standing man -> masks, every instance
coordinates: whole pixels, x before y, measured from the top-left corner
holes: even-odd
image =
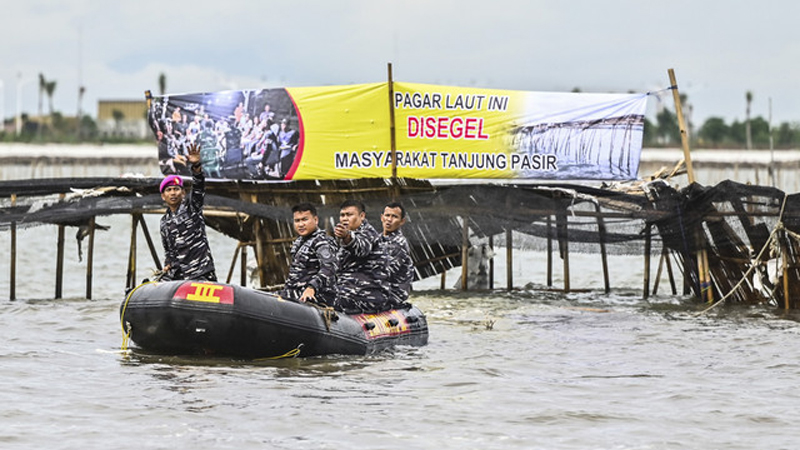
[[[414,268],[407,240],[403,234],[401,228],[406,222],[404,207],[398,202],[391,202],[385,206],[381,219],[384,231],[378,240],[378,246],[386,259],[387,280],[392,307],[398,307],[407,301],[411,290],[414,274]]]
[[[337,308],[345,311],[378,312],[391,308],[385,284],[386,275],[385,264],[381,252],[377,245],[378,233],[367,221],[364,204],[355,200],[347,200],[340,206],[340,221],[333,230],[339,244],[338,256],[339,266],[337,285]]]
[[[193,183],[191,193],[187,198],[182,179],[176,175],[170,175],[164,178],[160,185],[161,196],[168,207],[160,223],[160,232],[165,255],[164,279],[184,279],[216,281],[215,268],[206,233],[203,211],[205,190],[205,180],[201,162],[199,145],[195,143],[188,146],[188,160],[190,164]]]
[[[336,293],[335,284],[337,265],[335,241],[319,227],[317,209],[311,203],[302,203],[292,207],[294,228],[298,235],[291,248],[292,262],[290,266],[290,271],[281,295],[287,298],[297,300],[302,303],[311,300],[330,306],[334,305]]]

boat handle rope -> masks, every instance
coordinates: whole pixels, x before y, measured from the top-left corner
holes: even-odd
[[[271,357],[266,357],[254,359],[255,362],[262,361],[275,360],[280,359],[297,357],[299,355],[304,344],[300,343],[297,347],[289,351],[282,355]]]
[[[120,323],[123,337],[121,346],[121,350],[127,351],[130,338],[131,330],[130,328],[126,330],[125,322],[124,320],[125,314],[129,301],[132,296],[134,292],[144,285],[151,284],[157,282],[157,280],[153,280],[145,283],[143,283],[131,290],[126,297],[120,316]]]

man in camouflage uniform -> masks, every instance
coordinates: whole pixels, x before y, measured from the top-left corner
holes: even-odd
[[[205,179],[200,159],[200,150],[198,144],[191,144],[188,149],[188,160],[191,166],[193,184],[191,193],[187,198],[181,177],[174,175],[167,176],[161,183],[160,188],[161,195],[168,208],[160,222],[160,232],[165,254],[165,265],[162,279],[184,279],[216,281],[215,268],[206,233],[203,211],[205,188]]]
[[[334,305],[336,290],[335,283],[337,266],[336,247],[334,240],[319,228],[317,211],[315,207],[309,203],[301,203],[293,207],[293,225],[299,236],[294,242],[291,248],[292,261],[289,274],[287,278],[281,295],[287,298],[303,302],[310,300],[330,306]]]
[[[405,223],[405,210],[401,203],[393,202],[386,205],[380,219],[383,226],[383,233],[379,236],[377,244],[386,260],[387,280],[392,307],[397,307],[405,303],[408,299],[414,276],[414,268],[407,240],[403,234],[401,228]]]
[[[386,265],[381,252],[377,245],[378,234],[365,218],[365,209],[363,203],[348,199],[340,207],[340,221],[333,230],[339,244],[338,256],[339,270],[337,277],[337,308],[347,312],[377,312],[392,308],[385,284],[386,276]]]

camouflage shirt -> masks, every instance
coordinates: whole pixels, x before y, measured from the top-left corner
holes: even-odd
[[[290,251],[292,258],[288,276],[285,283],[283,294],[286,298],[296,299],[301,296],[306,287],[314,287],[316,299],[332,306],[335,298],[335,285],[337,266],[336,246],[334,240],[321,229],[318,229],[307,237],[300,236],[294,242]]]
[[[377,245],[378,234],[365,218],[359,228],[351,232],[352,239],[348,245],[341,243],[338,251],[339,271],[337,277],[337,298],[336,303],[338,308],[347,311],[379,311],[387,309],[390,305],[386,280],[386,265],[381,252]]]
[[[387,282],[393,305],[397,306],[407,301],[411,290],[414,276],[414,267],[407,240],[400,229],[388,235],[380,234],[377,244],[381,251],[386,261]]]
[[[162,242],[165,252],[165,265],[172,266],[168,277],[174,279],[199,279],[215,270],[206,232],[203,210],[205,191],[204,181],[205,177],[201,170],[198,174],[193,172],[193,185],[190,193],[173,213],[169,207],[160,222],[160,231]]]

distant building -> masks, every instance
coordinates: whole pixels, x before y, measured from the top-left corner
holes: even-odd
[[[146,121],[147,109],[146,100],[98,100],[98,106],[97,125],[100,136],[105,137],[117,137],[124,138],[145,139],[150,136],[150,131]]]

